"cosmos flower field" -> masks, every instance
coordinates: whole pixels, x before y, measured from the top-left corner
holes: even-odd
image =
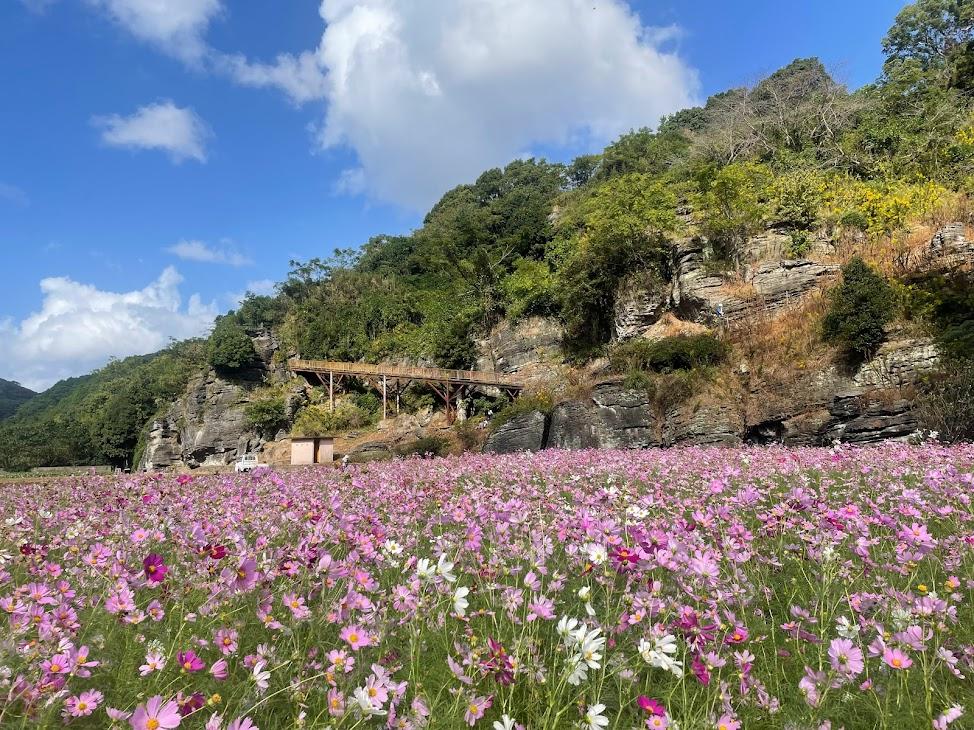
[[[168,728],[486,728],[490,730],[600,728],[963,728],[974,714],[974,511],[974,447],[888,445],[877,448],[599,451],[408,460],[347,468],[229,476],[84,476],[49,483],[0,484],[0,727]]]

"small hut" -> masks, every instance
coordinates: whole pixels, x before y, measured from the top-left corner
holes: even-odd
[[[308,465],[330,463],[334,461],[334,437],[291,437],[291,465]]]

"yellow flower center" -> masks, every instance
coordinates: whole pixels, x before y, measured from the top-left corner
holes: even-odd
[[[76,706],[78,710],[83,712],[83,711],[87,709],[87,703],[83,702],[84,701],[79,701]]]
[[[189,670],[192,668],[192,662],[187,660],[188,661],[185,661],[183,665],[184,669]]]
[[[902,666],[902,661],[901,659],[897,657],[898,658],[893,658],[891,663],[894,667],[899,668]]]
[[[367,692],[370,697],[376,697],[377,695],[377,690],[373,687],[369,687],[371,688],[368,688]]]
[[[50,672],[53,673],[57,673],[61,671],[61,669],[60,665],[56,664],[51,664],[50,667]]]
[[[475,715],[479,712],[479,708],[476,704],[471,704],[468,709],[469,713],[473,715]]]
[[[160,727],[160,723],[156,718],[151,718],[147,720],[146,725],[147,730],[156,730]]]
[[[358,642],[359,638],[357,634],[358,633],[351,633],[348,638],[350,643],[354,644]]]

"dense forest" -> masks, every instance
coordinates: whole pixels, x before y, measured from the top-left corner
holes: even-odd
[[[817,58],[798,59],[751,87],[730,89],[648,127],[626,133],[598,154],[585,155],[565,164],[538,159],[517,160],[446,192],[411,235],[375,235],[358,250],[342,250],[327,258],[295,263],[274,296],[248,295],[239,308],[219,320],[215,332],[221,352],[249,356],[238,332],[274,329],[286,349],[307,357],[346,360],[408,360],[450,367],[470,367],[476,356],[475,340],[502,320],[542,314],[560,319],[566,329],[566,349],[577,362],[606,352],[612,336],[611,317],[614,293],[627,274],[666,277],[671,241],[692,235],[705,236],[710,245],[710,264],[715,270],[735,268],[746,239],[769,228],[789,236],[792,255],[803,256],[815,231],[846,232],[863,240],[894,239],[920,220],[966,219],[974,178],[974,0],[920,0],[902,10],[883,42],[885,62],[879,79],[853,92],[834,79]],[[116,362],[91,375],[65,381],[27,403],[0,430],[0,467],[130,459],[147,419],[180,389],[217,345],[189,341],[155,355]],[[951,352],[962,358],[974,351],[970,282],[894,281],[890,302],[905,317],[925,317],[937,324]]]
[[[22,386],[18,383],[11,381],[0,379],[0,422],[12,415],[21,405],[29,400],[37,394]]]

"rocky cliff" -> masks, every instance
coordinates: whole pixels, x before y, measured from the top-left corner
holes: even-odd
[[[526,413],[492,430],[484,449],[495,452],[553,447],[571,449],[613,447],[639,448],[685,444],[784,443],[794,445],[821,445],[835,442],[863,443],[907,438],[918,429],[910,397],[917,382],[938,365],[938,350],[930,338],[893,331],[875,356],[851,372],[828,360],[809,368],[790,368],[786,380],[775,378],[744,360],[725,368],[719,384],[663,412],[646,390],[627,389],[618,378],[599,381],[587,397],[562,399],[550,413]],[[617,340],[660,337],[689,326],[720,327],[730,333],[756,321],[763,327],[780,319],[837,279],[839,265],[830,258],[835,248],[825,235],[816,237],[809,246],[808,258],[786,258],[789,238],[772,232],[750,240],[745,248],[745,261],[732,272],[720,272],[711,265],[706,240],[695,237],[674,245],[671,281],[662,281],[634,273],[621,283],[616,299],[614,327]],[[913,270],[948,270],[974,265],[974,246],[961,223],[942,227],[923,245],[907,253]]]

